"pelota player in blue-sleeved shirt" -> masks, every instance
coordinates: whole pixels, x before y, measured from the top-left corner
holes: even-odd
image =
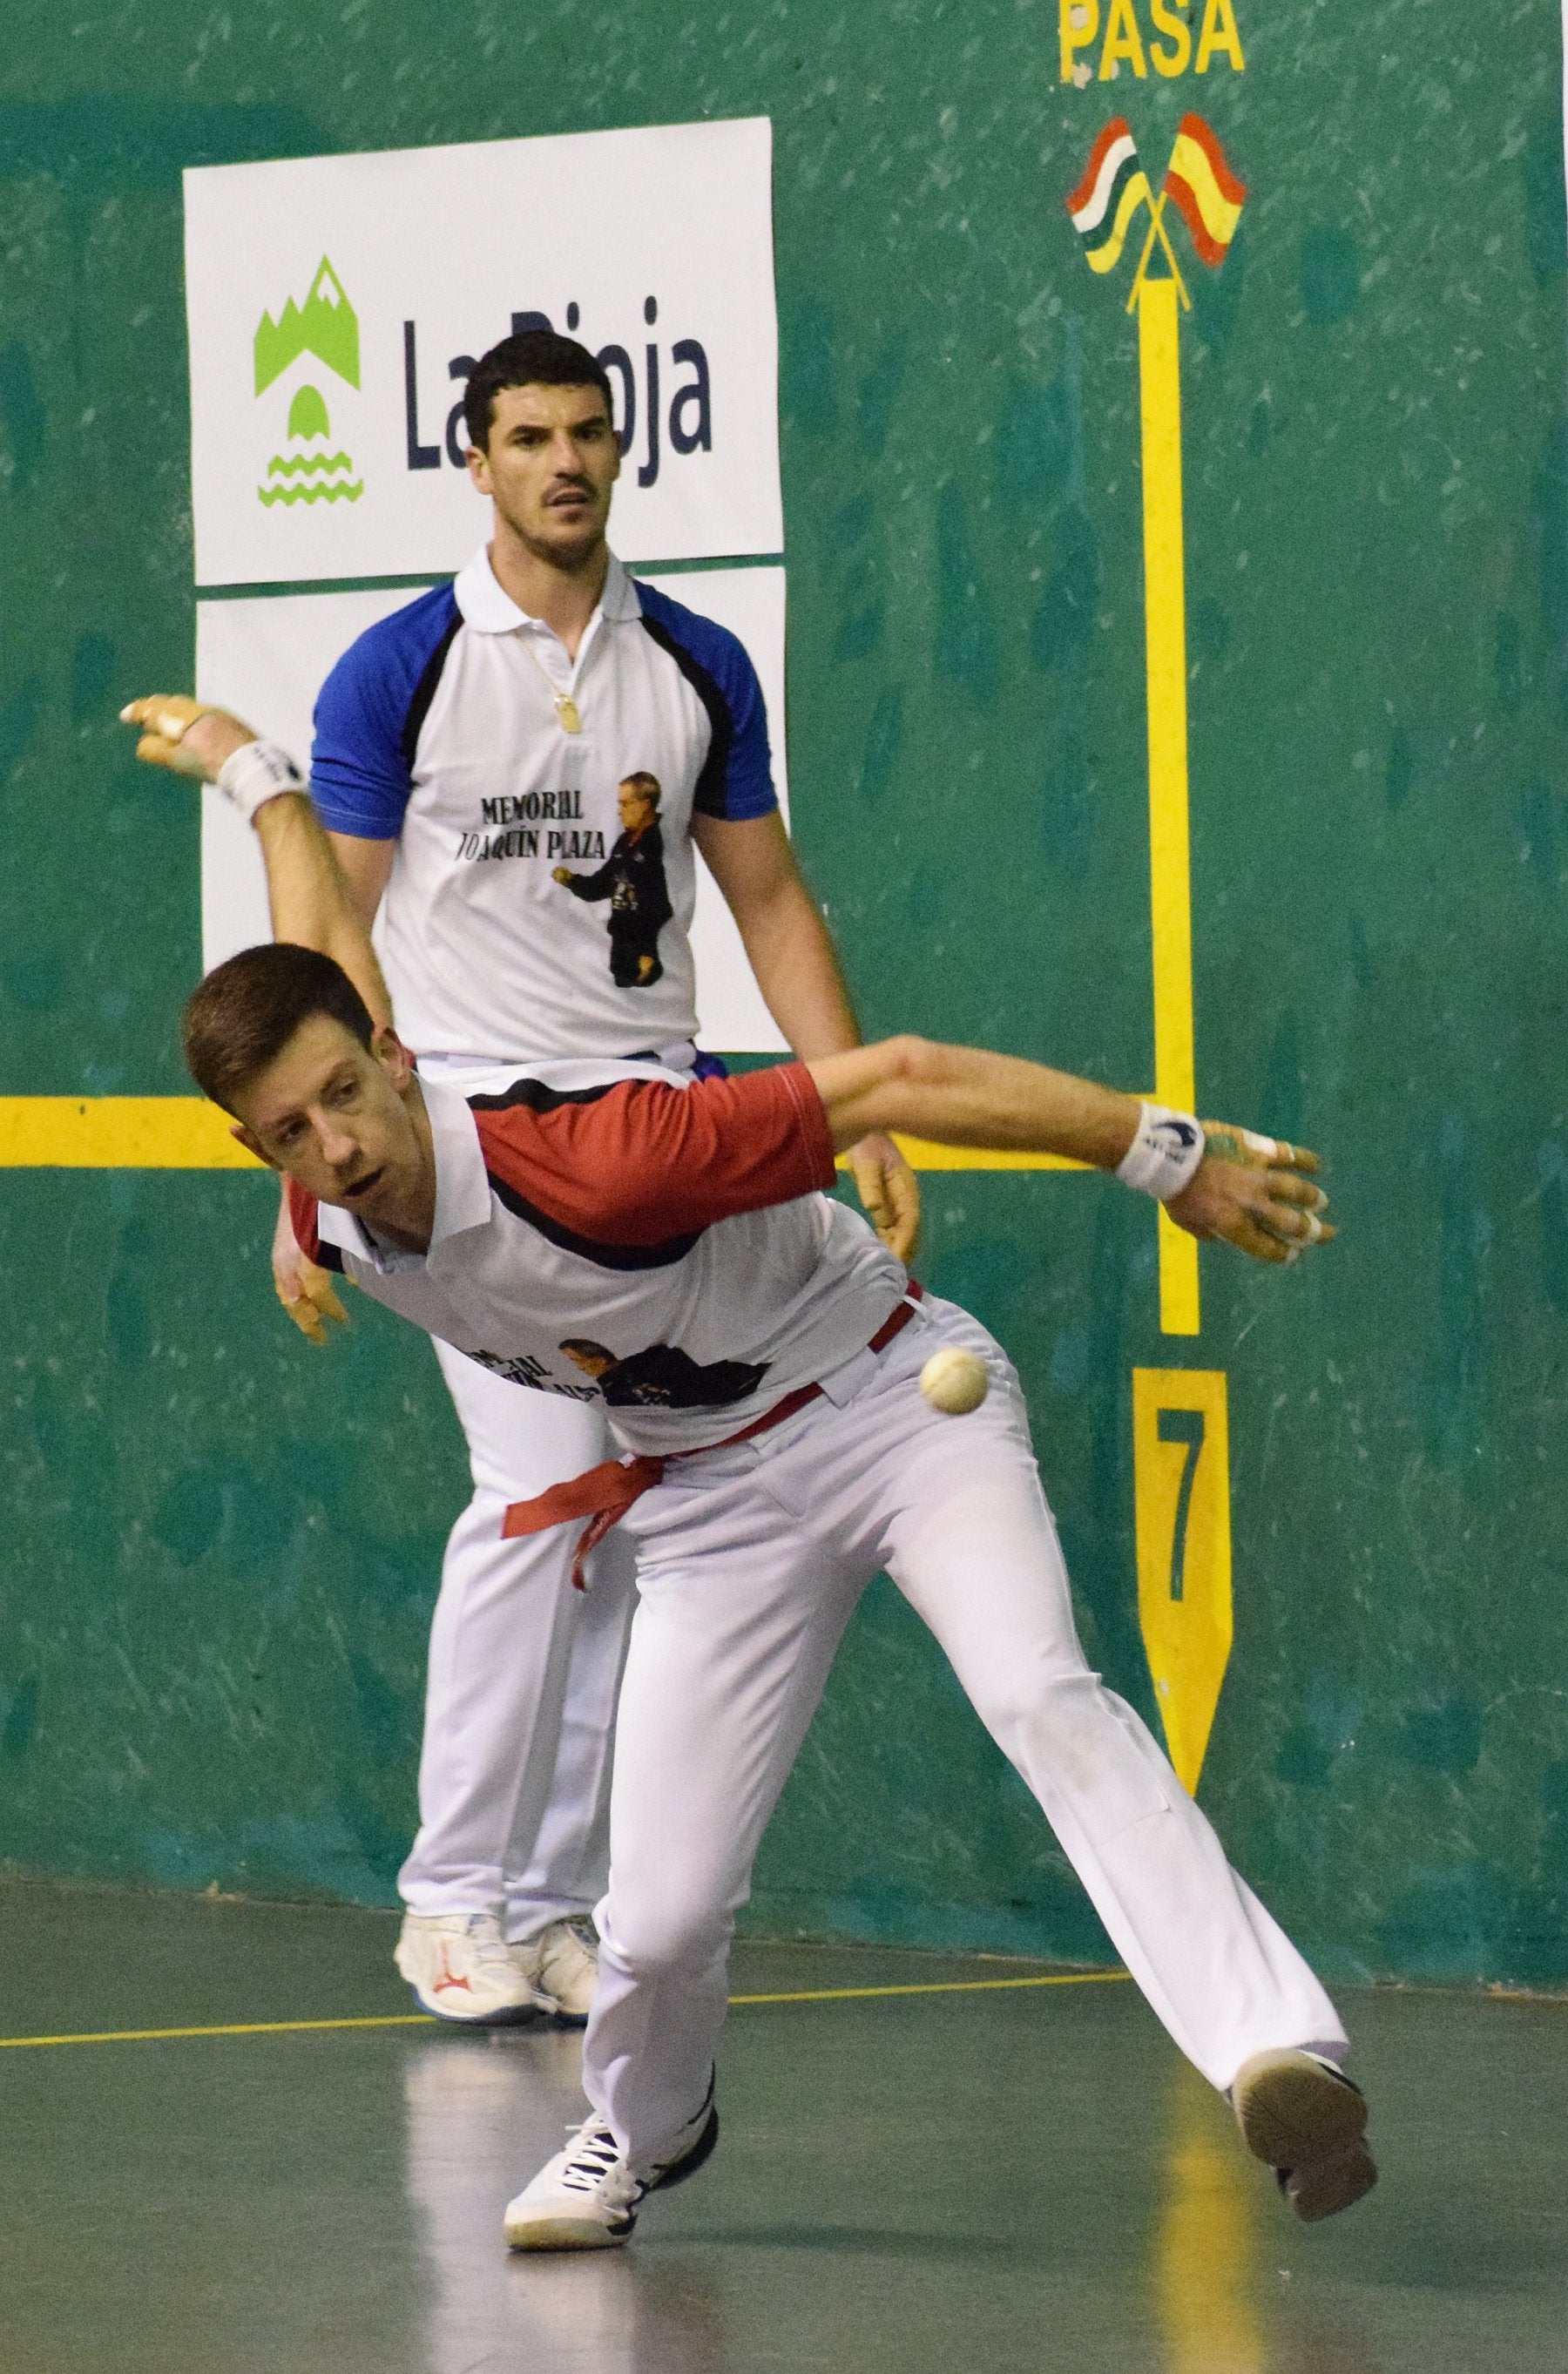
[[[424,1057],[526,1061],[535,1056],[623,1055],[690,1047],[698,1029],[689,934],[696,897],[696,829],[777,818],[764,701],[752,663],[737,638],[610,562],[602,600],[571,664],[553,630],[517,610],[483,552],[447,587],[370,628],[335,666],[318,700],[311,778],[317,812],[340,842],[395,844],[379,927],[401,1027]],[[559,896],[562,874],[604,867],[626,829],[625,787],[656,785],[662,885],[648,884],[650,901],[676,929],[639,951],[658,965],[606,964],[604,917]]]

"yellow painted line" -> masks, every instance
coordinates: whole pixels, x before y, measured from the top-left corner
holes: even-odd
[[[1188,803],[1187,672],[1178,307],[1176,280],[1143,278],[1138,293],[1143,512],[1151,886],[1156,1098],[1181,1111],[1195,1109]],[[1200,1331],[1197,1240],[1176,1228],[1163,1208],[1158,1212],[1161,1327],[1165,1334],[1196,1334]]]
[[[0,1097],[0,1167],[237,1169],[253,1171],[258,1164],[231,1138],[229,1118],[205,1100],[195,1097],[107,1098]],[[933,1171],[1083,1170],[1090,1167],[1058,1156],[954,1147],[902,1136],[897,1141],[914,1169]]]
[[[260,1166],[231,1136],[229,1118],[216,1107],[198,1097],[0,1097],[0,1167],[239,1169],[253,1170]]]
[[[731,2006],[860,2000],[878,1998],[993,1992],[1110,1983],[1128,1980],[1128,1972],[1117,1970],[975,1981],[933,1982],[732,1996],[729,2000]]]
[[[0,2050],[126,2042],[262,2036],[315,2032],[383,2029],[411,2026],[442,2027],[455,2025],[419,2014],[29,2036],[0,2039]],[[731,2006],[807,2003],[1068,1986],[1112,1982],[1128,1978],[1125,1971],[1110,1971],[974,1981],[957,1981],[738,1995],[729,1999]]]
[[[96,2032],[0,2039],[0,2049],[19,2049],[135,2041],[172,2040],[216,2037],[241,2037],[335,2030],[387,2028],[413,2025],[441,2026],[432,2016],[421,2013],[392,2016]]]

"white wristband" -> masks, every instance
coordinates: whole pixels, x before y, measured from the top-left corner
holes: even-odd
[[[1165,1203],[1188,1185],[1203,1158],[1206,1145],[1202,1129],[1193,1117],[1145,1101],[1141,1107],[1138,1131],[1127,1154],[1117,1168],[1116,1176],[1130,1187]]]
[[[306,782],[294,760],[278,744],[258,737],[232,754],[225,762],[216,777],[217,786],[249,823],[253,821],[257,810],[270,800],[283,794],[306,793]]]

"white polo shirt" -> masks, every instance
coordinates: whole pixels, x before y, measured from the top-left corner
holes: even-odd
[[[421,1056],[519,1066],[556,1056],[688,1058],[697,1026],[689,932],[696,893],[692,815],[750,818],[775,809],[764,701],[752,663],[735,636],[629,576],[615,559],[574,663],[550,627],[521,613],[499,586],[484,550],[455,579],[368,629],[335,665],[318,699],[310,790],[323,825],[339,834],[398,841],[377,936],[402,1036]],[[655,779],[658,819],[650,830],[628,834],[617,808],[618,787],[633,773]]]
[[[349,1210],[321,1205],[290,1181],[290,1214],[300,1248],[417,1325],[521,1384],[602,1404],[614,1433],[631,1450],[662,1454],[723,1440],[801,1386],[830,1375],[862,1351],[905,1295],[907,1274],[859,1216],[820,1193],[835,1181],[834,1153],[824,1108],[805,1067],[792,1063],[736,1078],[693,1079],[649,1064],[617,1069],[574,1062],[543,1067],[495,1094],[467,1096],[434,1080],[423,1083],[436,1153],[437,1198],[430,1247],[416,1256],[379,1246]]]

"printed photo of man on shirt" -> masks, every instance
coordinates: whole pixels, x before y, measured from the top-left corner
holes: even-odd
[[[596,1383],[606,1404],[614,1407],[655,1406],[682,1409],[727,1406],[755,1394],[769,1365],[727,1360],[700,1365],[680,1347],[659,1344],[621,1358],[593,1338],[567,1338],[559,1346],[573,1364]]]
[[[639,770],[622,780],[617,803],[623,829],[603,865],[593,873],[578,874],[561,865],[554,869],[553,879],[583,901],[609,900],[610,962],[613,981],[619,987],[648,987],[661,980],[663,969],[658,949],[658,934],[674,914],[666,886],[659,814],[661,788],[655,775]]]

